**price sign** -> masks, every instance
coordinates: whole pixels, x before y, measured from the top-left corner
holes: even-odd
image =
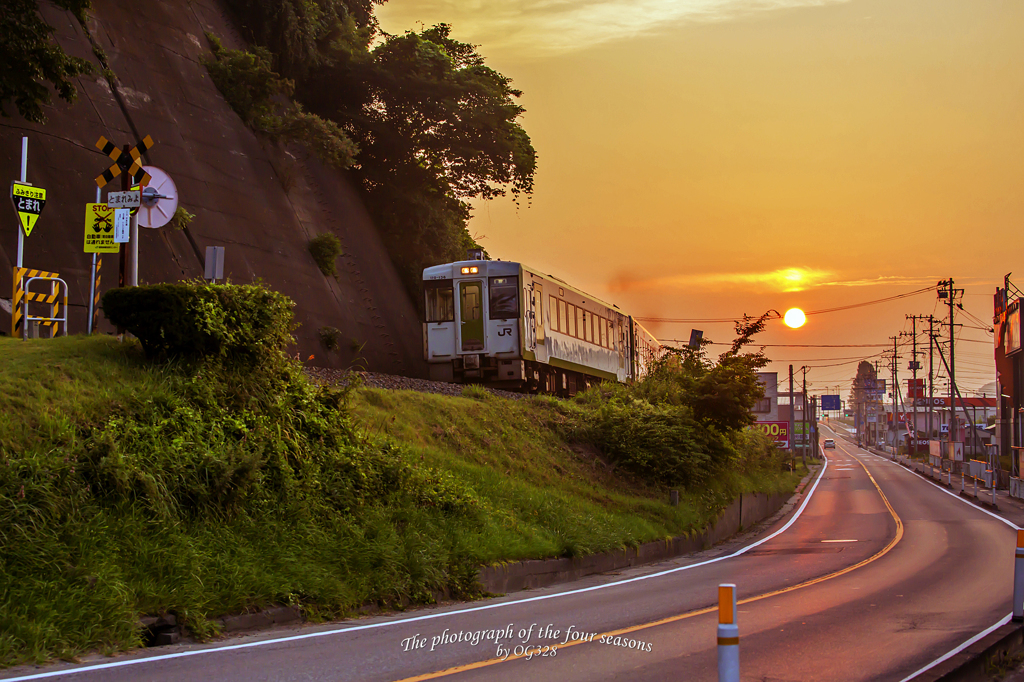
[[[13,182],[11,192],[12,202],[17,213],[23,230],[26,237],[30,235],[38,220],[40,214],[46,202],[46,190],[26,183]]]

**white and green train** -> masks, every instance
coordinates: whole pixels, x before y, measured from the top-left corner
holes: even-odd
[[[570,396],[599,381],[627,382],[643,376],[662,350],[657,340],[632,317],[556,278],[518,263],[475,259],[428,267],[423,272],[425,296],[424,350],[433,380],[463,383],[481,383],[496,387]]]

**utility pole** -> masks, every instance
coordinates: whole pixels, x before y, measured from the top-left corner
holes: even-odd
[[[794,388],[793,365],[789,365],[789,405],[790,409],[789,414],[789,440],[791,455],[795,463],[795,420]]]
[[[919,320],[931,320],[931,316],[917,315],[909,315],[905,318],[912,320],[913,356],[910,366],[913,372],[913,434],[912,439],[913,441],[911,450],[912,454],[916,454],[917,446],[918,417],[917,402],[918,397],[924,397],[917,395],[918,385],[917,373],[920,364],[917,360],[917,341],[916,322]],[[931,380],[931,356],[930,354],[929,383]],[[930,437],[930,406],[929,408],[929,439]]]
[[[928,435],[929,441],[932,437],[933,429],[934,397],[933,391],[934,373],[934,367],[933,356],[935,336],[934,335],[934,316],[928,315],[929,325],[929,372],[928,379],[929,389],[928,396],[929,400],[928,409]]]
[[[946,302],[949,308],[949,354],[948,367],[950,384],[948,393],[949,397],[949,431],[947,439],[950,459],[954,459],[954,436],[956,383],[955,374],[955,322],[954,317],[956,304],[955,299],[957,293],[962,293],[963,290],[954,289],[954,279],[949,279],[938,282],[938,287],[947,287],[938,291],[938,298],[947,298]]]
[[[805,447],[801,452],[803,462],[806,468],[806,458],[807,450],[810,446],[810,431],[808,421],[808,411],[807,392],[806,377],[808,366],[802,366],[802,401],[801,405],[802,409],[802,420],[804,436],[807,440]]]

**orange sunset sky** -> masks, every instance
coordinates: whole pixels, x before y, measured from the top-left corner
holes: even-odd
[[[389,0],[378,12],[384,30],[394,33],[442,22],[452,24],[455,38],[478,45],[489,65],[513,79],[528,113],[521,119],[538,152],[539,164],[533,201],[517,209],[510,199],[477,204],[471,228],[494,257],[531,264],[641,317],[701,319],[734,317],[797,306],[812,311],[883,298],[929,286],[951,276],[965,289],[964,308],[979,321],[992,323],[992,292],[1006,273],[1017,272],[1024,286],[1024,2],[1018,0]],[[770,344],[891,344],[890,336],[911,328],[905,314],[946,314],[933,291],[889,303],[809,316],[806,327],[791,331],[775,320],[759,341]],[[774,372],[810,364],[809,387],[815,394],[839,385],[845,395],[859,357],[875,356],[883,347],[841,348],[767,348]],[[958,384],[969,392],[993,380],[991,335],[982,328],[963,327],[957,349]],[[659,339],[686,339],[694,326],[717,342],[733,338],[729,323],[645,323]],[[909,347],[901,352],[901,379],[908,377]],[[965,314],[956,321],[983,328]]]

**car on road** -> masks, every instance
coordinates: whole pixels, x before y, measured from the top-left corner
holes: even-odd
[[[836,445],[834,439],[825,439],[824,442],[824,446],[823,444],[824,449],[835,449]]]

